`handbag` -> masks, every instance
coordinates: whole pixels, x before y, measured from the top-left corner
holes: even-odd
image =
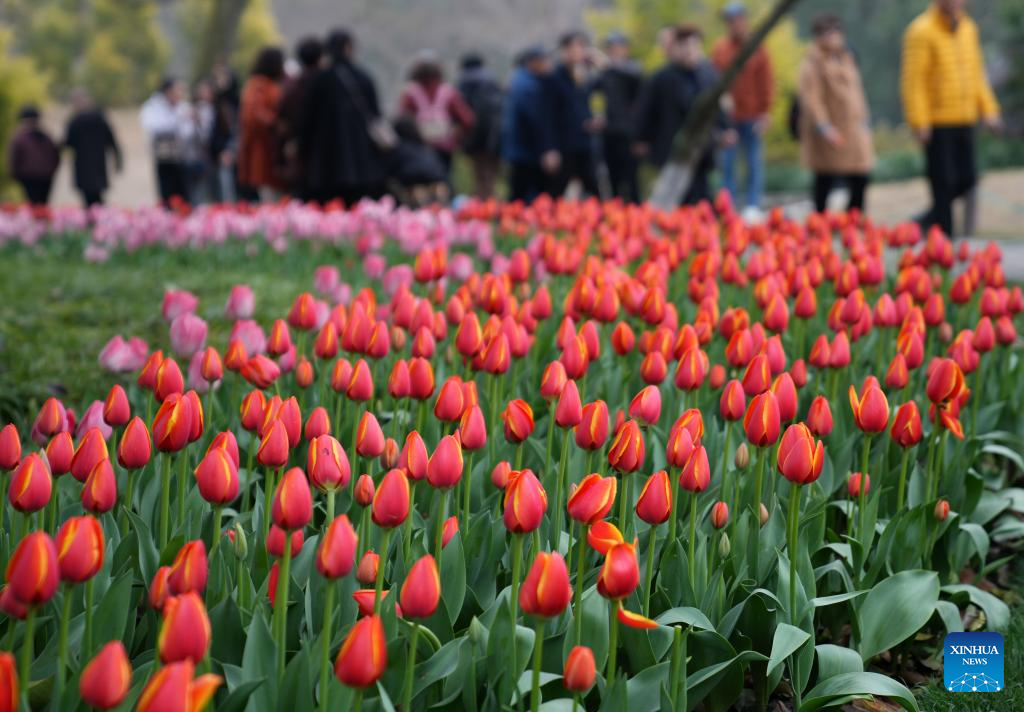
[[[363,94],[360,90],[351,73],[346,67],[336,67],[336,73],[346,90],[349,94],[354,105],[364,121],[369,137],[379,150],[386,152],[393,150],[398,145],[398,138],[393,128],[388,120],[371,112],[365,101]]]

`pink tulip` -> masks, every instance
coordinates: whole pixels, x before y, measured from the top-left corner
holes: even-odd
[[[254,321],[246,319],[242,319],[235,322],[230,333],[228,341],[238,339],[245,347],[247,356],[253,356],[265,353],[266,349],[266,336],[264,331],[261,326]]]
[[[198,305],[198,298],[190,292],[183,290],[172,290],[165,291],[162,308],[162,314],[165,321],[171,322],[177,317],[182,314],[194,312]]]
[[[94,400],[88,407],[77,424],[75,434],[76,438],[81,436],[91,428],[98,428],[105,440],[109,439],[113,431],[111,427],[106,424],[103,416],[104,402],[99,400]]]
[[[195,390],[200,394],[204,394],[208,392],[210,388],[210,383],[203,378],[201,371],[204,352],[203,350],[194,353],[189,361],[188,372],[188,383],[189,387]]]
[[[170,340],[172,348],[175,354],[184,358],[188,358],[200,351],[205,345],[208,329],[206,322],[201,318],[191,313],[183,313],[174,318],[170,327]]]
[[[137,371],[144,365],[149,352],[148,344],[136,336],[126,341],[121,335],[115,335],[107,343],[99,355],[99,363],[104,370],[114,373],[127,373]]]
[[[324,296],[329,296],[339,283],[340,279],[338,268],[332,265],[322,265],[314,271],[314,290]]]
[[[363,261],[363,270],[367,277],[373,280],[381,278],[384,273],[387,266],[387,262],[385,257],[376,253],[366,255]]]
[[[232,287],[227,301],[225,305],[224,316],[229,319],[249,319],[253,315],[255,304],[255,299],[252,289],[248,285],[240,284]]]

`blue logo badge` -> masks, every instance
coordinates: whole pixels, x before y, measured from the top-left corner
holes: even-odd
[[[1003,656],[1004,652],[1004,641],[1001,634],[988,632],[978,633],[951,633],[946,636],[944,646],[944,683],[947,690],[953,692],[997,692],[1002,690],[1005,685]]]

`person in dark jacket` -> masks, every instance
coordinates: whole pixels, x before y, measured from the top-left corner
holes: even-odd
[[[54,176],[59,165],[59,154],[57,146],[47,132],[42,128],[38,109],[33,106],[25,106],[19,113],[19,125],[10,142],[8,150],[9,173],[21,186],[29,203],[34,206],[44,206],[48,203]]]
[[[224,57],[220,57],[215,63],[211,75],[214,92],[214,120],[209,143],[210,160],[217,168],[215,197],[222,203],[234,203],[238,197],[238,189],[236,173],[238,114],[240,99],[240,88],[237,78]]]
[[[509,199],[530,202],[543,193],[550,192],[561,165],[562,157],[558,150],[556,130],[551,119],[553,109],[552,100],[545,79],[550,71],[550,62],[546,50],[539,45],[530,47],[521,53],[511,78],[504,106],[502,125],[502,155],[509,167]]]
[[[639,95],[634,122],[634,154],[647,158],[655,166],[660,168],[670,161],[673,141],[682,128],[700,93],[712,85],[717,80],[717,69],[704,57],[702,32],[694,25],[681,25],[673,30],[673,42],[669,45],[668,62],[647,81]],[[727,144],[735,143],[735,134],[729,126],[724,113],[720,112],[716,130],[697,165],[690,187],[683,200],[683,204],[694,204],[710,197],[709,175],[714,166],[714,146],[717,141]]]
[[[291,195],[301,199],[306,198],[308,191],[305,178],[305,167],[299,153],[299,132],[301,128],[304,109],[310,88],[319,71],[323,54],[323,46],[320,40],[314,37],[306,37],[298,42],[296,53],[301,69],[298,75],[286,81],[282,91],[278,113],[278,133],[280,148],[281,173]]]
[[[588,37],[584,32],[573,31],[565,34],[559,39],[559,49],[560,61],[551,74],[549,81],[555,104],[555,120],[557,124],[558,147],[562,155],[562,168],[559,181],[555,188],[555,194],[559,196],[573,179],[579,179],[586,194],[599,195],[599,188],[597,182],[593,134],[600,126],[591,113],[589,102],[593,83],[589,74],[596,60],[591,50]]]
[[[71,96],[72,114],[66,128],[63,146],[73,152],[74,184],[86,207],[104,203],[104,193],[109,186],[108,173],[108,160],[113,157],[116,172],[120,172],[123,164],[121,151],[113,131],[101,110],[93,104],[85,89],[76,89]]]
[[[375,83],[368,73],[354,62],[355,42],[348,30],[335,30],[328,37],[325,48],[331,65],[320,71],[312,81],[306,101],[300,141],[300,154],[307,167],[307,177],[310,197],[322,202],[340,198],[348,205],[365,197],[378,198],[383,194],[387,176],[381,153],[394,146],[394,138],[379,130],[381,115]]]
[[[406,202],[414,206],[446,201],[448,197],[448,169],[442,158],[423,137],[414,118],[407,116],[399,116],[394,122],[394,130],[398,140],[394,149],[388,152],[387,159],[390,178],[398,184],[400,190],[394,191]]]
[[[611,32],[605,40],[605,50],[608,61],[598,77],[594,89],[604,97],[604,112],[603,129],[601,135],[603,157],[607,171],[612,194],[630,202],[639,202],[636,161],[632,154],[631,135],[633,110],[643,82],[642,72],[638,64],[630,58],[630,45],[627,37],[619,32]]]
[[[500,141],[501,121],[504,93],[499,81],[480,55],[471,53],[463,56],[456,88],[473,112],[476,120],[472,129],[463,136],[461,148],[471,161],[473,176],[473,193],[477,198],[486,199],[492,197],[500,168]]]

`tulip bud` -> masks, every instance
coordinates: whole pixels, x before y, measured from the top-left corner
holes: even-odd
[[[119,384],[115,384],[109,392],[104,404],[103,413],[103,419],[106,424],[112,427],[118,427],[126,424],[130,417],[130,407],[127,396],[123,387]]]
[[[634,546],[625,542],[616,544],[609,549],[605,556],[605,560],[600,572],[597,583],[598,592],[602,597],[618,600],[628,597],[639,586],[639,567]]]
[[[24,513],[32,513],[43,509],[50,500],[52,488],[52,480],[50,472],[43,458],[37,453],[33,452],[26,456],[13,472],[9,488],[8,499],[11,505],[16,511]]]
[[[491,473],[491,482],[496,488],[504,490],[508,483],[511,472],[511,467],[508,461],[500,461],[495,466]]]
[[[750,462],[749,448],[745,442],[741,442],[736,448],[734,456],[734,465],[739,470],[743,470],[747,468]]]
[[[485,419],[481,408],[476,404],[472,404],[465,409],[460,420],[459,433],[462,449],[470,452],[482,449],[486,445],[488,436]]]
[[[409,395],[416,400],[426,400],[432,396],[435,388],[435,380],[433,368],[429,360],[419,357],[415,357],[409,360],[409,377],[410,391]]]
[[[551,618],[562,614],[571,601],[573,593],[564,559],[559,553],[538,552],[520,590],[519,600],[520,606],[525,614]]]
[[[731,552],[731,543],[727,532],[722,532],[718,544],[718,553],[721,559],[727,558]]]
[[[603,400],[598,400],[585,405],[582,410],[582,419],[575,429],[575,440],[578,447],[591,451],[600,449],[607,439],[609,430],[609,415],[607,405]]]
[[[209,503],[217,505],[222,505],[232,501],[237,497],[239,489],[237,466],[225,449],[216,448],[208,451],[195,470],[195,476],[201,496]]]
[[[247,538],[244,530],[240,524],[236,523],[228,532],[229,537],[236,559],[243,561],[247,559],[248,548],[247,543]]]
[[[82,701],[91,707],[101,710],[108,710],[118,706],[127,695],[131,684],[132,668],[123,644],[117,639],[106,644],[94,658],[86,666],[80,675],[79,690]]]
[[[851,498],[856,498],[860,496],[862,483],[864,490],[866,496],[870,490],[870,475],[856,472],[850,474],[848,478],[847,487],[848,493]]]
[[[286,542],[290,550],[290,555],[294,557],[300,552],[304,542],[304,535],[301,529],[295,530],[289,535],[281,528],[275,524],[272,524],[268,532],[266,543],[266,547],[267,553],[276,558],[280,558],[284,556]]]
[[[653,526],[663,523],[671,516],[673,505],[671,483],[668,473],[664,470],[660,470],[649,477],[642,490],[636,504],[635,510],[640,519]]]
[[[939,521],[944,521],[948,518],[950,511],[950,505],[947,499],[941,499],[936,502],[934,509],[934,518]]]
[[[369,506],[372,502],[375,494],[375,486],[372,479],[368,474],[364,473],[357,479],[354,491],[354,497],[357,503],[363,507]]]
[[[504,506],[503,520],[507,529],[514,533],[528,533],[538,528],[546,511],[548,502],[546,493],[536,476],[530,469],[511,471],[505,490],[503,502]]]
[[[161,566],[156,571],[150,584],[148,598],[151,607],[156,610],[162,610],[170,594],[167,581],[171,568],[170,566]]]
[[[374,523],[383,528],[393,528],[402,524],[409,515],[410,505],[410,488],[408,479],[402,471],[397,469],[393,469],[386,473],[376,490],[372,503],[372,519]]]
[[[400,593],[400,603],[403,616],[409,618],[428,618],[435,612],[439,603],[441,591],[441,583],[437,564],[433,556],[426,554],[413,564],[408,573]]]
[[[18,601],[29,606],[48,602],[54,596],[59,580],[58,554],[53,540],[44,532],[33,532],[24,537],[17,546],[7,564],[6,573],[7,584]]]
[[[594,656],[592,650],[586,646],[579,645],[572,648],[565,662],[563,674],[563,683],[567,691],[575,693],[587,693],[592,687],[596,678],[596,669]]]
[[[338,654],[335,665],[335,674],[342,683],[350,687],[363,688],[373,685],[383,675],[387,665],[387,643],[381,618],[377,615],[369,615],[357,621],[348,634]]]
[[[455,436],[449,435],[443,437],[428,462],[427,473],[427,479],[431,486],[441,489],[448,489],[454,487],[461,479],[463,471],[463,458],[461,446]]]
[[[728,505],[722,501],[714,503],[711,513],[711,520],[712,524],[715,529],[722,529],[727,525],[729,518],[729,512]]]
[[[105,545],[103,530],[98,520],[90,515],[72,517],[65,521],[58,532],[55,543],[58,554],[58,562],[60,577],[64,582],[81,583],[93,577],[102,567],[104,559]]]
[[[501,418],[504,424],[504,432],[506,440],[510,443],[517,444],[526,440],[532,433],[534,429],[534,419],[532,409],[527,402],[518,398],[509,402],[501,414]]]
[[[283,529],[291,531],[303,528],[310,520],[312,516],[312,497],[308,481],[304,472],[299,467],[294,467],[286,472],[278,484],[275,492],[271,511],[273,522]]]
[[[826,436],[830,434],[833,428],[833,423],[831,411],[828,401],[824,396],[818,394],[812,402],[808,412],[806,423],[813,434],[819,436]]]
[[[59,432],[51,438],[46,447],[46,459],[49,465],[51,475],[58,477],[69,472],[74,452],[74,445],[70,433],[66,432]]]
[[[170,595],[175,596],[192,591],[203,594],[208,578],[208,563],[205,543],[201,540],[194,540],[184,544],[178,552],[172,565],[167,578],[167,584]]]
[[[578,388],[575,381],[569,380],[564,385],[558,397],[555,413],[555,423],[562,428],[571,428],[577,426],[583,419],[583,408],[580,398]]]
[[[314,487],[326,493],[347,487],[351,476],[350,464],[342,445],[328,433],[314,438],[310,443],[307,454],[307,469],[310,481]]]
[[[643,436],[636,421],[629,420],[617,432],[609,449],[608,456],[609,465],[621,473],[631,473],[639,469],[643,464],[645,456],[645,448]]]
[[[662,404],[660,391],[656,386],[648,385],[641,390],[631,401],[629,409],[630,417],[643,422],[648,426],[656,424],[660,417]]]
[[[205,606],[198,593],[193,590],[181,595],[167,597],[163,607],[163,620],[158,637],[157,646],[161,662],[165,664],[187,660],[197,663],[203,660],[207,653],[211,637],[211,627]]]
[[[461,418],[464,408],[463,392],[461,386],[461,379],[453,376],[447,379],[442,385],[434,405],[434,414],[437,419],[444,422],[456,422]]]
[[[108,458],[106,443],[100,430],[94,427],[87,430],[76,449],[71,461],[71,472],[75,479],[84,483],[89,474],[93,470],[97,463]]]
[[[356,451],[361,457],[376,458],[383,452],[385,443],[385,436],[374,414],[366,410],[362,416],[357,428]]]
[[[174,393],[164,399],[155,417],[152,428],[153,438],[155,445],[160,452],[177,452],[183,448],[189,443],[192,432],[192,420],[193,416],[191,404],[182,394]]]
[[[442,529],[442,549],[446,547],[450,541],[459,531],[459,525],[457,516],[454,515],[447,518],[443,524]]]
[[[113,507],[117,499],[116,478],[109,460],[104,458],[96,464],[90,472],[81,493],[81,500],[84,508],[88,511],[96,514],[100,514],[110,511]]]
[[[890,432],[892,439],[904,448],[912,447],[921,441],[923,434],[921,416],[916,402],[911,400],[899,407],[893,420],[893,424]]]
[[[704,491],[710,485],[710,467],[705,447],[702,445],[695,448],[691,454],[679,478],[680,487],[686,491],[696,493]]]
[[[169,395],[180,394],[184,393],[184,379],[180,367],[171,356],[163,359],[156,371],[154,383],[154,395],[161,404]]]
[[[769,512],[764,503],[760,503],[759,516],[760,527],[764,527],[767,523],[769,519]]]
[[[194,664],[190,659],[164,666],[155,672],[143,690],[136,707],[136,712],[166,712],[170,710],[187,710],[187,712],[202,712],[224,680],[219,675],[205,674],[193,679]]]
[[[20,620],[25,620],[29,611],[29,607],[16,598],[10,585],[5,585],[0,590],[0,612],[2,612],[10,618]],[[16,707],[8,709],[16,710]]]
[[[360,559],[356,573],[356,578],[359,583],[367,586],[374,585],[376,580],[379,564],[379,555],[371,550],[367,550]]]
[[[773,392],[767,390],[755,396],[749,405],[743,421],[745,433],[749,442],[757,447],[765,447],[778,441],[781,419],[777,397]]]
[[[316,555],[316,567],[321,576],[331,580],[346,576],[353,567],[358,539],[355,531],[346,515],[340,515],[331,522],[320,541]]]
[[[149,432],[144,421],[137,416],[132,418],[125,429],[121,440],[118,445],[117,458],[122,467],[131,470],[141,469],[148,463],[152,456],[152,446]]]
[[[576,521],[589,525],[604,518],[610,510],[615,500],[617,485],[615,477],[602,477],[598,474],[590,474],[583,479],[569,497],[567,507],[569,516]]]
[[[274,469],[283,467],[288,461],[288,436],[284,423],[279,419],[275,419],[270,425],[259,445],[256,456],[257,461],[262,465]]]

